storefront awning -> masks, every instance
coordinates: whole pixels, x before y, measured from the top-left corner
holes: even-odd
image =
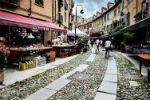
[[[67,31],[59,27],[52,23],[45,21],[43,21],[27,17],[15,14],[2,11],[0,11],[0,25],[4,25],[15,26],[22,27],[24,28],[35,29],[35,28],[39,30],[48,30],[61,32],[65,32]]]
[[[111,35],[112,37],[115,36],[116,36],[123,33],[127,32],[127,28],[125,28],[121,29],[121,30],[116,32]]]
[[[147,27],[148,26],[150,22],[150,18],[146,18],[146,19],[140,21],[134,24],[124,28],[119,31],[116,32],[111,35],[112,36],[114,36],[125,33],[126,32],[128,32],[137,30],[141,28]]]

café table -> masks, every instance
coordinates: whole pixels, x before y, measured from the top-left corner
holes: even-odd
[[[145,64],[147,68],[148,69],[149,69],[150,65],[150,54],[138,54],[137,56],[140,62],[139,65],[140,73],[141,75],[142,68],[142,64]],[[148,70],[148,82],[149,82],[150,74]]]

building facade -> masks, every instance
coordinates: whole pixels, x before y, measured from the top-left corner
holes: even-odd
[[[0,7],[1,9],[10,11],[14,12],[27,16],[37,18],[39,19],[48,21],[56,24],[63,28],[67,29],[67,30],[71,29],[72,23],[72,9],[74,5],[74,4],[73,0],[0,0]]]
[[[73,19],[72,10],[74,6],[74,1],[72,0],[52,0],[52,22],[55,23],[61,27],[68,30],[71,30],[72,28]]]
[[[110,35],[115,32],[120,30],[121,29],[130,25],[132,25],[141,20],[146,18],[150,17],[150,0],[114,0],[114,3],[110,2],[108,2],[107,7],[103,7],[101,8],[101,12],[98,16],[94,15],[93,16],[91,21],[92,27],[90,35],[91,34],[100,32],[104,35]],[[80,26],[85,28],[80,28],[85,30],[87,23],[85,23]]]
[[[83,32],[90,36],[90,35],[92,28],[92,23],[93,17],[89,17],[91,18],[85,19],[82,21],[84,22],[79,25],[78,26],[79,29]]]
[[[96,33],[100,35],[110,35],[110,32],[114,30],[112,30],[113,28],[113,24],[114,22],[116,23],[117,21],[117,25],[115,26],[114,27],[119,27],[123,21],[123,19],[121,15],[122,9],[123,9],[123,5],[122,0],[118,0],[120,1],[115,1],[115,3],[109,2],[108,1],[107,8],[106,7],[102,7],[101,10],[101,14],[100,12],[95,14],[95,16],[94,14],[91,21],[90,21],[92,25],[91,29],[90,34],[91,35]],[[86,28],[86,22],[83,26],[82,24],[81,26]]]
[[[36,18],[48,21],[51,21],[52,15],[52,2],[49,2],[49,0],[26,0],[28,1],[24,0],[0,0],[0,6],[1,10],[6,10],[10,11],[23,15]]]
[[[125,25],[126,23],[126,26],[131,25],[141,20],[150,16],[150,7],[149,9],[150,3],[149,5],[150,1],[148,0],[125,0],[124,3],[124,11],[123,9],[124,15],[126,21]]]

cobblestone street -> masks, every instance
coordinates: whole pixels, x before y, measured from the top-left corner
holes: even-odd
[[[0,96],[2,100],[4,100],[2,98],[10,100],[45,100],[109,100],[117,100],[149,100],[150,98],[149,94],[150,94],[149,88],[149,84],[145,81],[143,77],[141,77],[138,71],[131,62],[130,62],[122,56],[116,52],[111,52],[111,57],[107,58],[104,55],[104,51],[101,50],[98,54],[91,54],[90,50],[87,53],[81,54],[71,60],[70,61],[56,67],[34,76],[26,79],[22,81],[19,81],[0,90]],[[114,68],[115,64],[112,63],[116,61],[117,69]],[[116,75],[115,71],[117,71]],[[115,79],[115,75],[117,76]],[[108,66],[113,66],[111,67]]]
[[[0,0],[0,100],[150,100],[150,0]]]

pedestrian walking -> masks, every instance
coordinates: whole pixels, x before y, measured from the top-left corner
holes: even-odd
[[[93,47],[94,42],[95,41],[91,40],[91,47]]]
[[[109,52],[111,47],[111,41],[110,40],[106,40],[105,43],[105,56],[109,56]]]
[[[100,42],[101,48],[103,44],[103,41],[101,39]]]
[[[95,50],[99,52],[99,48],[100,42],[98,38],[96,41],[96,47],[98,48]]]
[[[91,42],[92,41],[88,40],[88,48],[90,48]]]

